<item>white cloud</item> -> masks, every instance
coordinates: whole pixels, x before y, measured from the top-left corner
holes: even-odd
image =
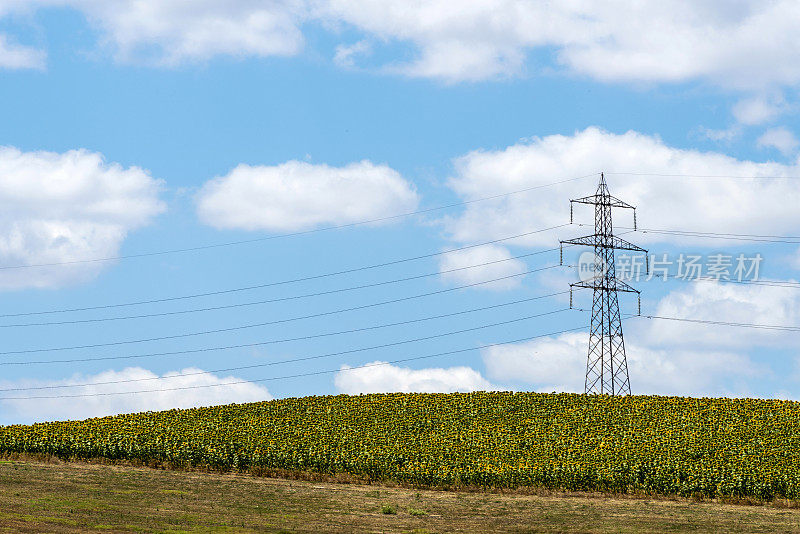
[[[743,99],[738,102],[733,106],[732,111],[734,116],[739,123],[750,126],[762,124],[773,120],[787,110],[787,105],[781,94],[768,97],[760,96]]]
[[[413,76],[436,78],[451,82],[482,79],[518,74],[522,69],[529,49],[536,46],[559,46],[571,40],[585,25],[566,11],[561,4],[546,5],[505,1],[461,1],[456,9],[450,1],[438,0],[411,3],[395,0],[376,2],[365,0],[332,0],[318,3],[318,12],[322,17],[342,22],[382,40],[409,43],[418,50],[418,57],[409,63],[392,65],[390,70]]]
[[[632,390],[633,394],[711,395],[730,394],[729,381],[738,381],[762,374],[746,356],[734,352],[665,348],[652,348],[629,342],[633,336],[629,336],[626,349]],[[514,345],[499,345],[483,349],[483,357],[488,376],[494,379],[534,385],[537,390],[545,392],[554,391],[583,392],[588,350],[588,333],[571,333]]]
[[[478,44],[457,40],[451,41],[433,42],[424,46],[420,58],[409,64],[394,64],[386,68],[386,72],[403,74],[412,77],[442,79],[447,82],[474,81],[502,77],[507,77],[520,73],[524,65],[525,53],[513,47],[498,47],[490,43]]]
[[[375,165],[368,160],[339,167],[296,161],[290,161],[276,166],[259,166],[239,165],[225,176],[212,179],[204,185],[197,197],[198,215],[203,222],[218,228],[283,231],[305,229],[328,224],[338,225],[367,220],[413,211],[417,208],[418,197],[412,184],[403,179],[401,175],[386,165]]]
[[[527,270],[526,264],[518,259],[511,259],[512,255],[506,248],[495,245],[483,245],[483,246],[452,252],[440,256],[439,265],[440,271],[444,280],[462,284],[471,284],[521,273]],[[497,290],[508,290],[519,286],[521,282],[521,276],[475,286],[479,288]],[[467,268],[479,265],[485,263],[490,264],[479,267]]]
[[[646,318],[649,312],[645,309],[645,316],[627,319],[623,325],[626,335],[626,351],[633,394],[719,395],[732,396],[753,394],[752,380],[772,376],[772,371],[766,364],[754,362],[749,355],[754,348],[767,347],[774,351],[797,346],[796,332],[784,332],[652,319]],[[652,315],[714,321],[752,323],[794,326],[800,323],[800,293],[776,287],[703,282],[691,284],[667,294],[656,306]],[[538,391],[583,391],[588,351],[588,331],[538,339],[518,344],[489,346],[481,351],[488,379],[534,386]]]
[[[777,84],[794,84],[800,80],[800,68],[794,59],[800,50],[795,34],[800,12],[791,0],[766,2],[742,1],[733,5],[723,2],[677,2],[642,3],[621,0],[589,3],[543,3],[508,0],[475,0],[460,2],[457,7],[445,0],[421,2],[354,0],[332,0],[315,4],[324,18],[343,22],[382,39],[411,43],[419,50],[419,58],[401,68],[409,75],[439,78],[449,81],[471,80],[518,74],[524,67],[527,54],[534,49],[552,49],[557,62],[571,71],[608,81],[648,81],[671,82],[702,79],[726,86],[750,87]]]
[[[46,55],[44,51],[10,42],[6,35],[0,34],[0,68],[7,69],[45,69]]]
[[[281,0],[262,2],[251,0],[214,1],[154,0],[38,0],[7,4],[6,10],[32,9],[31,6],[66,5],[82,11],[101,32],[103,41],[113,46],[123,60],[144,55],[168,64],[205,59],[220,55],[237,56],[293,55],[303,50],[303,26],[314,24],[333,31],[356,30],[375,42],[410,44],[417,56],[408,63],[390,63],[387,70],[452,82],[518,75],[526,69],[529,54],[539,51],[553,56],[555,64],[570,72],[606,81],[662,82],[707,81],[722,86],[762,90],[767,87],[796,85],[800,80],[800,44],[796,38],[800,12],[794,0],[741,0],[733,4],[719,0],[702,2],[609,0],[602,2],[522,2],[515,0],[465,0],[456,4],[447,0],[409,1],[397,0]]]
[[[153,217],[166,209],[158,197],[162,182],[152,178],[146,171],[136,167],[124,168],[118,164],[105,162],[101,154],[78,150],[61,153],[43,152],[23,152],[15,148],[0,147],[0,266],[7,266],[69,262],[117,255],[124,239],[130,231],[149,223]],[[101,262],[20,269],[0,269],[0,288],[53,287],[87,280],[109,264]]]
[[[355,67],[355,58],[362,55],[368,55],[371,51],[371,46],[369,42],[365,40],[361,40],[351,45],[338,45],[335,50],[334,63],[340,67],[349,68]]]
[[[348,394],[391,392],[440,392],[444,393],[460,391],[497,390],[498,388],[482,377],[480,373],[469,367],[429,368],[417,370],[393,365],[379,361],[367,363],[368,367],[353,368],[343,364],[335,376],[334,382],[338,391]]]
[[[104,41],[115,49],[118,57],[124,60],[145,59],[168,65],[188,61],[206,60],[216,56],[285,56],[297,54],[303,47],[304,39],[298,24],[305,9],[304,2],[297,0],[278,0],[267,2],[258,2],[250,0],[229,0],[225,1],[205,0],[189,2],[181,0],[66,0],[69,4],[83,11],[91,21],[104,32]]]
[[[685,175],[762,176],[799,176],[800,166],[743,161],[718,153],[672,148],[657,138],[633,132],[617,135],[592,127],[569,136],[553,135],[518,144],[496,151],[475,151],[454,160],[455,174],[449,184],[462,199],[469,200],[585,175],[593,170]],[[687,178],[663,176],[607,176],[612,194],[636,206],[640,228],[750,233],[788,233],[800,226],[800,212],[794,207],[800,203],[800,181],[786,179]],[[589,178],[469,205],[459,217],[445,221],[455,241],[464,242],[490,240],[569,222],[569,199],[594,194],[598,177]],[[627,237],[640,244],[662,241],[728,246],[732,243],[640,232]],[[515,240],[515,244],[534,246],[553,246],[559,239],[552,233],[539,233]],[[575,222],[593,223],[591,207],[575,205]],[[614,217],[615,228],[632,227],[632,214],[618,209]],[[593,227],[559,229],[559,237],[591,234]]]
[[[9,422],[24,422],[89,418],[116,414],[248,402],[271,400],[272,396],[265,387],[249,382],[220,386],[216,385],[243,381],[235,377],[222,377],[194,368],[188,368],[159,375],[138,366],[116,371],[111,370],[92,375],[76,375],[64,380],[21,380],[0,382],[0,388],[23,387],[58,386],[96,382],[151,379],[161,377],[165,380],[148,380],[118,384],[109,384],[34,391],[2,393],[4,397],[63,395],[95,395],[101,393],[109,393],[154,390],[163,391],[133,394],[80,397],[62,399],[0,400],[4,412],[3,419]],[[194,386],[215,386],[170,391],[166,389]]]
[[[785,400],[796,401],[800,400],[800,398],[794,393],[784,389],[778,389],[770,398]]]
[[[756,140],[759,147],[770,147],[779,150],[783,155],[788,156],[795,152],[800,144],[800,142],[791,131],[783,127],[776,127],[768,130]]]
[[[728,143],[738,138],[742,134],[743,130],[742,126],[740,124],[736,124],[726,129],[711,129],[703,127],[698,127],[698,132],[701,137],[720,143]]]
[[[800,325],[800,292],[780,287],[759,285],[707,282],[695,282],[686,287],[671,292],[661,299],[652,315],[712,321],[720,321],[787,326]],[[662,320],[653,320],[645,325],[636,324],[641,334],[651,343],[658,345],[668,344],[673,346],[741,349],[756,346],[782,347],[795,345],[796,333],[772,330],[726,327]]]
[[[558,302],[566,304],[570,301],[569,295],[567,291],[570,283],[574,283],[580,276],[577,267],[565,267],[567,268],[550,269],[541,271],[533,274],[533,280],[530,284],[543,290],[552,290],[555,294],[551,298]],[[554,262],[558,260],[556,255],[551,257]],[[559,254],[555,251],[554,254]]]
[[[482,354],[488,375],[494,379],[533,384],[541,391],[583,392],[583,378],[586,362],[586,353],[587,333],[565,334],[556,338],[543,338],[519,344],[497,345],[483,349]]]

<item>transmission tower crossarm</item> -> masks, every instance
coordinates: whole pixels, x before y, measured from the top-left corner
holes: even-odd
[[[609,248],[647,253],[647,250],[618,237],[611,235],[593,234],[591,235],[565,240],[560,241],[560,244],[581,245],[605,248]]]
[[[593,195],[570,200],[570,202],[575,203],[594,205],[598,205],[630,209],[636,209],[634,206],[610,195],[600,195],[596,194]]]
[[[641,292],[624,282],[618,279],[607,280],[602,277],[598,277],[591,280],[575,282],[570,284],[570,288],[581,288],[597,290],[621,292],[640,294]]]

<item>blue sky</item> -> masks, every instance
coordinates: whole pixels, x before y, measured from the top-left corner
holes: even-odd
[[[466,2],[456,14],[448,3],[290,2],[102,2],[66,1],[0,2],[0,207],[0,267],[70,262],[255,239],[355,222],[467,201],[471,203],[392,221],[189,252],[97,262],[1,270],[2,315],[168,298],[269,283],[445,251],[569,222],[569,199],[594,192],[596,175],[484,202],[476,199],[605,171],[613,194],[636,205],[642,228],[791,236],[800,235],[797,93],[796,39],[790,23],[800,16],[790,2],[742,3],[734,11],[714,2],[642,12],[625,2],[579,9],[499,2]],[[0,355],[3,365],[0,397],[79,395],[56,399],[0,400],[0,424],[301,395],[364,391],[506,389],[582,391],[587,338],[585,332],[556,334],[490,350],[482,345],[553,333],[587,324],[587,312],[567,311],[413,343],[302,362],[226,372],[213,371],[373,346],[519,319],[568,307],[565,295],[364,332],[200,354],[49,364],[31,361],[128,356],[315,335],[460,312],[563,291],[575,277],[573,270],[554,268],[504,281],[347,313],[210,335],[73,350]],[[589,228],[575,225],[518,239],[341,276],[217,296],[110,309],[0,318],[0,325],[149,314],[280,298],[429,274],[416,280],[281,302],[159,317],[60,325],[3,327],[5,352],[108,343],[234,327],[403,298],[554,265],[559,255],[547,252],[517,260],[508,258],[554,247],[560,239],[589,233]],[[625,323],[633,393],[799,397],[800,359],[790,333],[639,319]],[[800,292],[793,288],[743,284],[642,281],[644,314],[790,326],[800,324]],[[798,244],[637,233],[624,236],[659,254],[763,254],[762,279],[797,280]],[[449,356],[292,379],[253,381],[471,348]],[[614,213],[617,225],[630,225],[630,213]],[[489,267],[437,273],[501,259]],[[591,212],[576,210],[576,222],[591,222]],[[635,312],[635,299],[623,298],[623,311]],[[166,391],[116,395],[127,388]],[[130,382],[172,373],[186,376]],[[208,387],[228,379],[237,385]]]

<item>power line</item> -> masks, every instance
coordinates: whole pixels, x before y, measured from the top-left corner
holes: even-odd
[[[736,175],[712,175],[690,174],[664,173],[623,172],[605,172],[606,175],[623,176],[641,176],[664,177],[706,178],[746,179],[777,179],[800,180],[800,176],[777,176],[755,175],[746,176]]]
[[[484,263],[442,271],[371,284],[295,296],[191,309],[124,316],[73,320],[29,323],[0,324],[0,328],[66,325],[148,318],[178,315],[244,307],[279,302],[286,300],[319,296],[335,293],[401,282],[500,263],[528,257],[556,250],[558,248],[553,248]],[[669,231],[665,230],[645,229],[645,232],[678,234],[705,237],[735,238],[742,237],[784,237],[788,239],[800,239],[800,237],[788,236],[762,236],[751,234],[729,234],[709,232]],[[336,273],[332,273],[274,283],[268,285],[274,285],[367,269],[383,266],[388,264],[362,267]],[[56,310],[54,311],[34,312],[0,315],[0,317],[5,317],[52,313],[70,310]],[[467,247],[434,254],[439,255],[460,250]],[[237,291],[245,289],[251,289],[258,286],[249,287],[225,291]],[[544,230],[554,229],[559,227],[552,227]],[[396,261],[398,262],[411,260],[410,259]],[[768,285],[766,281],[758,281]],[[469,245],[472,247],[481,245]],[[617,228],[628,228],[621,226]]]
[[[627,318],[642,318],[660,320],[667,320],[671,321],[723,326],[760,329],[784,331],[800,331],[800,326],[749,323],[726,321],[720,321],[668,316],[650,315],[642,314],[644,315],[632,315]],[[572,307],[573,310],[582,311],[590,311],[585,309]]]
[[[510,236],[442,251],[375,264],[315,275],[255,285],[208,292],[123,303],[116,303],[84,307],[4,314],[0,314],[0,318],[76,312],[125,307],[139,305],[168,302],[247,291],[319,279],[334,276],[353,273],[424,259],[435,257],[487,245],[511,240],[568,226],[567,223],[546,228],[530,231]]]
[[[693,235],[699,235],[720,236],[766,238],[785,239],[789,240],[792,239],[800,240],[800,236],[791,236],[763,234],[745,234],[716,232],[707,232],[683,230],[647,229],[649,228],[639,229],[644,232],[659,232],[664,233],[668,232],[673,233],[677,233]]]
[[[0,392],[57,389],[150,381],[243,370],[324,358],[420,341],[509,323],[570,310],[565,308],[523,318],[451,332],[386,344],[318,355],[245,366],[234,367],[189,373],[164,377],[151,377],[136,379],[73,384],[0,389]],[[214,384],[152,390],[69,395],[22,397],[2,397],[0,400],[14,400],[85,397],[145,393],[199,388],[251,383],[315,375],[341,371],[343,369],[336,369],[281,377]],[[706,320],[652,315],[642,315],[643,318],[725,326],[788,331],[800,331],[800,327],[793,326]],[[585,328],[584,326],[541,335],[486,345],[482,348],[521,342],[537,338],[570,332]],[[452,354],[474,350],[474,346],[465,349],[380,363],[383,365]],[[369,364],[364,366],[350,367],[349,370],[372,366]],[[578,311],[585,311],[578,308],[573,308]]]
[[[0,270],[32,268],[104,262],[165,255],[198,251],[240,245],[321,232],[371,224],[428,213],[441,210],[504,197],[579,180],[585,178],[596,175],[596,173],[562,180],[489,196],[420,210],[355,222],[281,234],[273,235],[257,238],[192,247],[177,249],[172,249],[142,253],[109,257],[36,264],[25,264],[9,266],[0,266]]]
[[[378,223],[442,210],[500,198],[575,181],[594,176],[600,173],[589,174],[489,196],[393,215],[348,223],[261,237],[257,238],[175,249],[170,249],[134,254],[75,260],[34,264],[23,264],[7,266],[0,266],[0,270],[6,270],[105,262],[199,251],[247,244],[347,228]],[[606,172],[610,175],[711,178],[758,179],[800,179],[800,177],[788,176],[742,176],[720,175],[678,174],[652,173]]]
[[[393,284],[477,268],[520,259],[558,250],[557,248],[553,248],[472,265],[407,277],[368,284],[318,292],[254,301],[192,309],[113,317],[30,323],[0,324],[0,328],[25,327],[67,325],[160,317],[245,307],[327,295]],[[344,310],[348,311],[364,308],[357,307]],[[316,317],[330,313],[316,314],[310,317]]]
[[[265,341],[210,347],[172,351],[131,355],[98,357],[52,360],[28,360],[20,362],[0,362],[0,366],[13,366],[92,362],[99,361],[139,359],[148,357],[181,355],[220,351],[241,348],[249,348],[277,343],[274,339]],[[476,312],[503,307],[560,295],[567,292],[551,293],[499,304],[470,309],[426,318],[410,320],[405,322],[407,324]],[[456,331],[450,333],[414,339],[404,342],[381,345],[372,348],[381,348],[403,343],[425,340],[463,332]],[[398,326],[395,324],[380,326]]]
[[[794,288],[800,288],[800,282],[788,280],[779,280],[763,279],[753,280],[741,279],[743,280],[709,277],[686,278],[677,276],[673,274],[671,279],[669,273],[665,274],[651,273],[647,277],[661,278],[666,281],[673,280],[678,280],[684,282],[704,282],[732,284],[747,284],[767,286],[771,287]],[[652,278],[645,278],[645,281],[649,281]]]
[[[428,336],[409,339],[388,343],[311,356],[301,357],[250,365],[187,373],[165,377],[152,377],[133,379],[61,385],[38,386],[7,388],[0,389],[0,392],[56,389],[137,382],[156,380],[198,375],[245,370],[314,360],[390,347],[430,340],[493,327],[508,323],[503,322],[436,334]],[[529,316],[525,319],[536,318],[563,312],[569,311],[569,307]]]
[[[686,318],[650,315],[641,316],[650,319],[664,320],[712,325],[747,328],[786,331],[800,331],[800,326],[772,325],[768,324],[748,323],[725,321],[720,321],[696,319]]]
[[[346,274],[422,259],[438,256],[477,247],[556,229],[567,226],[563,224],[542,229],[465,246],[454,249],[344,270],[269,283],[217,291],[157,299],[86,307],[5,314],[0,314],[0,318],[62,313],[105,309],[196,298],[252,290]],[[173,315],[209,311],[275,302],[275,300],[263,300],[246,303],[158,313],[107,318],[1,325],[0,328],[11,327],[37,326],[99,322]],[[641,229],[645,232],[671,234],[725,239],[746,238],[769,238],[796,239],[800,241],[800,236],[784,236],[691,231],[648,229]],[[496,263],[522,258],[557,249],[546,249],[541,251],[500,260],[496,260]],[[632,228],[620,226],[617,228],[633,230]],[[768,239],[751,239],[757,241],[769,241]],[[793,241],[770,241],[771,242],[787,242],[794,243]],[[579,222],[578,226],[588,226]],[[490,262],[476,266],[489,265]]]
[[[148,338],[82,345],[10,351],[0,352],[1,355],[26,354],[92,348],[115,346],[190,337],[242,330],[275,324],[283,321],[276,321],[262,322],[223,328]],[[508,279],[557,267],[554,265],[496,278],[482,282],[459,286],[425,294],[426,296],[484,284]],[[349,333],[364,330],[356,329],[339,333]],[[395,301],[408,300],[411,297],[403,297]],[[291,340],[309,339],[309,337],[291,339]]]
[[[768,280],[731,280],[721,279],[720,282],[725,283],[750,284],[773,287],[792,288],[800,288],[800,283],[790,281]],[[701,278],[696,280],[690,280],[693,281],[705,281],[714,282],[718,280],[710,278]]]
[[[682,236],[687,237],[696,237],[713,239],[745,241],[796,244],[800,244],[800,236],[765,235],[753,234],[744,234],[717,232],[709,232],[685,230],[677,230],[646,228],[639,228],[636,230],[645,233]],[[629,230],[633,230],[633,227],[617,226],[616,228]],[[593,226],[583,223],[578,223],[578,226]]]
[[[664,235],[673,235],[687,237],[696,237],[712,239],[729,240],[755,242],[780,243],[793,244],[800,244],[800,237],[794,236],[760,236],[753,234],[739,234],[723,233],[703,232],[651,229],[639,229],[644,233],[648,233]]]
[[[359,366],[266,378],[255,380],[246,380],[213,384],[208,384],[149,390],[97,393],[42,396],[10,397],[0,397],[0,400],[25,400],[94,397],[174,391],[257,383],[319,375],[384,365],[388,365],[466,352],[476,349],[474,346],[469,348],[384,362],[376,362]],[[57,386],[46,386],[26,388],[9,388],[0,391],[21,391],[102,385],[157,380],[246,369],[312,359],[316,359],[343,354],[341,353],[331,353],[329,354],[255,365],[163,377],[151,377],[138,379]],[[666,320],[704,324],[785,331],[800,331],[800,327],[792,326],[705,320],[651,315],[633,316],[629,315],[622,320],[634,317],[641,317],[649,319]],[[485,348],[523,342],[539,338],[577,331],[587,327],[583,325],[574,328],[508,341],[489,344],[480,348]],[[389,346],[383,345],[369,348],[355,349],[355,351],[369,350]],[[564,309],[546,313],[556,313],[570,309]],[[572,308],[578,311],[587,311],[577,308]]]
[[[213,384],[208,384],[149,390],[118,392],[40,396],[16,397],[0,397],[1,401],[12,400],[57,399],[66,398],[95,397],[132,394],[151,393],[157,393],[169,391],[175,391],[248,384],[313,376],[373,367],[384,365],[389,365],[467,352],[475,349],[475,347],[400,359],[384,362],[375,362],[363,365],[330,370],[325,370],[252,380],[246,380]],[[583,325],[578,327],[507,341],[484,345],[478,348],[486,348],[519,343],[545,337],[573,332],[587,327]]]

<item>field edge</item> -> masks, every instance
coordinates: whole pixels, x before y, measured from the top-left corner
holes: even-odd
[[[769,507],[777,509],[800,509],[800,501],[779,497],[768,500],[759,499],[754,497],[725,496],[712,498],[700,494],[687,497],[675,494],[620,492],[580,491],[529,486],[509,487],[499,487],[459,485],[437,486],[414,484],[404,484],[390,479],[380,480],[359,477],[346,473],[333,474],[314,471],[300,471],[264,468],[258,467],[241,470],[215,468],[211,466],[191,466],[173,465],[166,462],[145,462],[126,460],[113,460],[103,457],[65,459],[57,456],[37,453],[2,452],[0,456],[0,462],[15,462],[48,465],[102,466],[159,471],[170,471],[190,473],[203,473],[265,479],[361,486],[372,486],[389,489],[393,488],[454,493],[478,493],[502,495],[522,495],[565,498],[622,499],[657,501],[668,501],[686,503],[706,503],[745,506]]]

